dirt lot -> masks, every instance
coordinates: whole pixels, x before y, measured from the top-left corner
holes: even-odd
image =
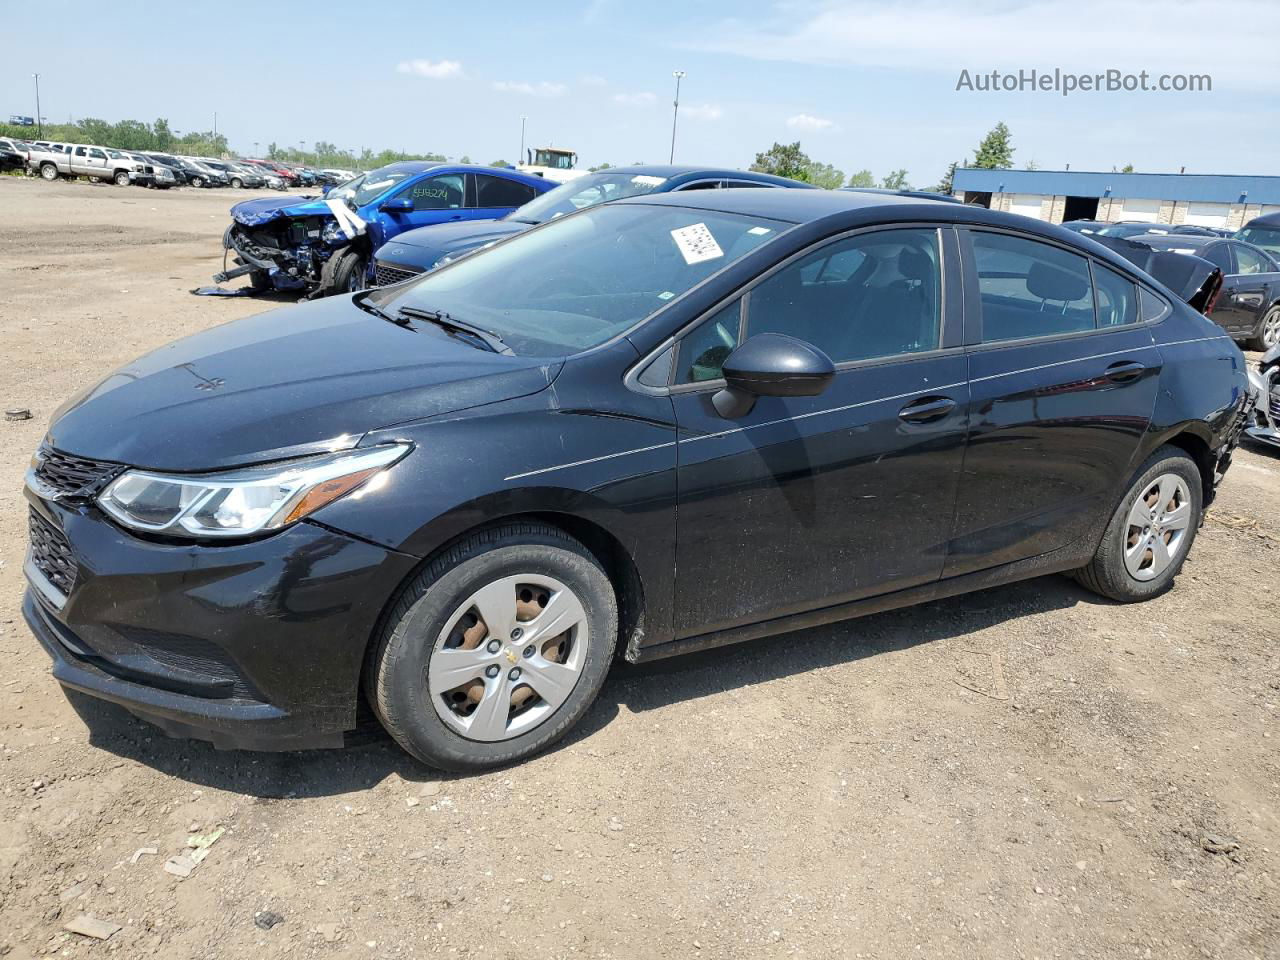
[[[156,191],[0,178],[1,405],[31,407],[32,421],[0,424],[0,751],[0,955],[389,958],[439,954],[492,957],[1280,957],[1280,456],[1243,449],[1174,592],[1148,605],[1117,607],[1058,576],[645,668],[617,669],[578,734],[549,755],[500,773],[453,779],[419,767],[376,732],[348,751],[282,755],[219,753],[200,743],[169,740],[112,706],[67,702],[20,617],[26,512],[20,489],[27,460],[55,406],[80,386],[163,341],[265,308],[261,301],[198,299],[186,292],[218,270],[230,191]],[[162,871],[164,860],[215,828],[226,830],[185,881]],[[89,940],[61,928],[82,913],[123,925],[108,941]]]

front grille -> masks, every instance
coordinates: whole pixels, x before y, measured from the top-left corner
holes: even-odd
[[[375,261],[375,286],[386,286],[402,282],[419,276],[419,271],[409,270],[388,265],[381,261]]]
[[[1274,390],[1270,393],[1269,400],[1269,410],[1273,420],[1280,420],[1280,390]]]
[[[62,594],[69,594],[76,583],[77,566],[70,546],[62,532],[37,513],[34,508],[29,508],[29,531],[32,563]]]
[[[57,451],[43,444],[36,456],[35,476],[42,486],[56,496],[67,499],[88,498],[94,496],[125,469],[123,465],[78,457]]]

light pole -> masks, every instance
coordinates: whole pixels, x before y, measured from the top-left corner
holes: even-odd
[[[37,131],[37,136],[42,138],[42,120],[39,91],[39,83],[40,75],[34,72],[33,76],[35,84],[36,113]]]
[[[255,157],[259,154],[259,142],[254,140],[253,144]]]
[[[673,104],[673,120],[669,163],[674,163],[674,148],[678,115],[680,82],[686,75],[685,71],[677,70],[672,72],[676,82],[675,89],[675,96]]]
[[[527,116],[521,115],[521,136],[520,149],[517,158],[517,167],[524,162],[525,148],[525,136]]]

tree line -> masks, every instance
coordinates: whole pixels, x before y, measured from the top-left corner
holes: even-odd
[[[879,179],[868,169],[857,170],[846,178],[844,172],[833,165],[809,158],[798,141],[790,144],[774,143],[771,149],[758,153],[750,169],[811,183],[819,187],[831,189],[843,186],[858,187],[876,187],[895,190],[913,189],[908,181],[908,172],[905,168],[894,170]],[[923,188],[946,194],[952,193],[954,171],[960,165],[992,169],[1002,169],[1011,167],[1015,150],[1009,128],[999,121],[981,140],[975,152],[973,161],[952,161],[942,179],[936,186]]]

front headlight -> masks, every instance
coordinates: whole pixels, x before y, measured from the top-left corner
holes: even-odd
[[[344,240],[346,236],[336,220],[332,220],[323,227],[321,233],[321,240],[327,244],[334,244]]]
[[[108,486],[97,499],[103,510],[124,526],[140,531],[187,537],[241,537],[284,527],[301,519],[337,499],[360,488],[409,451],[408,444],[391,444],[228,471],[199,475],[164,475],[141,470],[128,470]]]

